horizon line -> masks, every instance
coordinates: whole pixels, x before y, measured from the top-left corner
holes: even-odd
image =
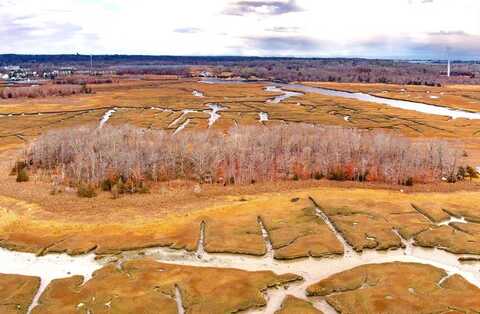
[[[89,56],[98,57],[129,57],[174,58],[228,58],[251,59],[287,59],[310,60],[326,60],[330,59],[347,60],[374,60],[397,61],[448,61],[448,58],[415,57],[383,57],[379,56],[377,57],[355,56],[284,56],[272,55],[268,56],[248,55],[190,55],[186,54],[184,55],[158,54],[120,54],[116,53],[108,54],[97,54],[75,53],[0,53],[0,58],[6,56],[18,56],[31,57],[40,56],[44,57],[55,56],[66,56],[91,57]],[[450,62],[476,62],[480,61],[480,58],[476,59],[468,58],[452,58]]]

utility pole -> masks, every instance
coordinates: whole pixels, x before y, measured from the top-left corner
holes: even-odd
[[[90,58],[90,74],[93,75],[93,56],[91,53]]]
[[[450,47],[447,47],[447,77],[450,77],[451,75],[451,68],[450,51]]]

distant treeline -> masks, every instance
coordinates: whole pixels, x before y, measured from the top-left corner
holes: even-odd
[[[335,59],[315,60],[298,60],[256,61],[224,67],[226,71],[230,71],[239,76],[246,77],[256,76],[260,78],[289,81],[314,81],[376,83],[389,83],[436,86],[448,83],[473,84],[480,84],[480,64],[474,63],[457,63],[453,65],[454,70],[451,77],[446,77],[446,65],[439,63],[415,63],[402,61],[386,60],[344,59]]]
[[[103,70],[114,71],[119,74],[153,74],[189,76],[191,66],[199,67],[203,66],[214,73],[231,72],[235,75],[247,78],[254,77],[272,80],[290,81],[320,81],[343,82],[378,83],[392,83],[436,86],[448,83],[465,84],[480,84],[480,63],[476,61],[455,61],[452,65],[452,74],[450,78],[446,77],[446,63],[441,61],[427,61],[423,62],[373,59],[339,58],[298,58],[270,57],[212,56],[155,56],[133,55],[93,55],[93,65],[95,70]],[[90,69],[90,55],[9,55],[0,55],[0,66],[11,65],[18,65],[35,69],[44,69],[71,66],[81,69]]]
[[[232,56],[161,56],[139,55],[93,55],[94,62],[116,64],[145,64],[149,63],[174,64],[186,64],[197,65],[213,63],[236,62],[245,62],[259,60],[298,60],[295,58],[270,58],[254,57]],[[77,63],[90,63],[90,55],[73,54],[51,55],[30,55],[8,54],[0,54],[0,66],[11,65],[39,63],[60,65],[66,63],[70,64]]]
[[[74,85],[67,84],[63,85],[43,85],[35,86],[13,87],[7,87],[1,90],[0,91],[0,99],[32,98],[39,98],[51,96],[66,96],[78,94],[88,94],[92,93],[92,89],[84,85]]]

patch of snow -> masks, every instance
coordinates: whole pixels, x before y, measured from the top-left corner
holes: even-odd
[[[117,110],[117,108],[113,108],[113,109],[108,110],[102,117],[100,121],[99,128],[102,128],[108,121],[111,117]]]
[[[175,285],[175,299],[177,306],[177,310],[178,314],[183,314],[185,313],[185,309],[183,304],[181,292],[178,286],[179,285]]]
[[[264,112],[260,112],[259,115],[259,120],[260,122],[264,122],[269,121],[269,118],[268,113]]]
[[[203,96],[204,98],[204,94],[201,92],[196,90],[195,89],[192,93],[193,96],[202,98]]]
[[[291,97],[300,96],[304,94],[297,92],[286,91],[276,86],[267,86],[264,91],[271,92],[284,93],[281,95],[277,96],[272,99],[267,100],[268,103],[272,103],[276,104],[281,102]]]
[[[175,130],[173,134],[174,134],[174,135],[178,133],[184,129],[185,129],[185,127],[189,124],[191,120],[189,119],[186,120],[186,121]]]
[[[468,223],[464,217],[459,217],[461,218],[455,217],[450,217],[450,218],[437,224],[437,226],[441,226],[448,225],[451,223],[461,223],[463,224]]]
[[[190,109],[184,109],[186,110],[182,110],[182,115],[176,119],[171,123],[170,122],[169,127],[172,127],[179,123],[187,114],[195,112],[199,112],[198,111]]]
[[[208,111],[210,115],[208,124],[210,128],[221,116],[217,113],[220,111],[224,108],[218,104],[209,104],[208,107],[212,110]]]

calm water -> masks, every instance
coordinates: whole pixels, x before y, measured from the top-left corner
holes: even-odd
[[[274,102],[276,100],[282,101],[290,97],[298,96],[297,93],[287,91],[284,89],[293,89],[305,93],[313,93],[322,95],[352,99],[374,103],[402,109],[411,110],[428,114],[445,116],[453,118],[480,119],[480,113],[451,109],[444,107],[409,101],[384,98],[363,93],[353,93],[328,89],[317,87],[313,87],[300,84],[281,84],[271,83],[272,86],[267,87],[267,91],[275,91],[284,92],[284,95],[274,98]],[[235,80],[207,79],[201,82],[212,84],[244,84],[247,82]]]

